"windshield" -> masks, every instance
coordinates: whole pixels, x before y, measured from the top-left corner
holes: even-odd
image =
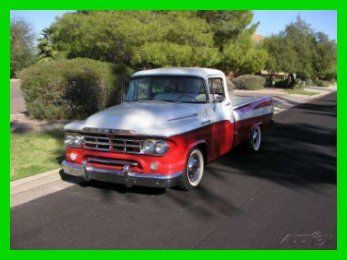
[[[126,101],[130,102],[135,101],[143,101],[154,100],[170,102],[204,103],[207,103],[207,98],[205,86],[203,79],[195,77],[169,76],[171,77],[147,77],[135,78],[131,80],[129,89],[127,95]]]

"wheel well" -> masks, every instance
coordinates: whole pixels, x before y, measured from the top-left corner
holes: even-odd
[[[204,159],[205,164],[207,163],[208,157],[207,147],[206,143],[202,143],[198,144],[195,148],[201,149],[199,150],[202,152]]]

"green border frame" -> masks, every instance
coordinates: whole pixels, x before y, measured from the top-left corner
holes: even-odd
[[[217,1],[191,0],[178,0],[167,2],[156,0],[125,0],[121,1],[111,0],[95,0],[91,1],[83,0],[61,0],[57,1],[37,0],[2,0],[0,4],[0,25],[2,38],[0,42],[1,53],[0,64],[0,116],[1,120],[0,129],[0,145],[1,149],[0,170],[1,213],[0,230],[0,257],[33,258],[58,258],[68,256],[73,256],[77,258],[102,257],[118,256],[119,257],[147,258],[158,257],[172,258],[185,256],[195,258],[230,257],[265,258],[270,259],[300,257],[304,258],[311,257],[318,259],[332,258],[336,259],[346,256],[346,231],[346,207],[342,199],[346,194],[346,175],[342,174],[346,168],[345,157],[341,150],[346,142],[346,135],[342,134],[345,124],[342,113],[338,113],[337,118],[338,131],[337,140],[337,168],[338,172],[337,179],[338,184],[337,189],[337,250],[194,250],[161,250],[157,251],[151,250],[60,250],[10,250],[10,184],[10,85],[9,81],[10,71],[10,36],[9,32],[10,10],[124,10],[203,10],[230,9],[239,10],[243,9],[254,10],[337,10],[338,24],[338,83],[339,87],[338,96],[338,111],[346,111],[347,101],[343,102],[346,97],[346,91],[341,83],[347,81],[347,70],[347,5],[345,0],[293,0],[287,1],[273,0],[259,1],[253,0],[241,1],[221,0]]]

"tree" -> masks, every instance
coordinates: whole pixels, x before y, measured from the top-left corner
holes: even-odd
[[[218,49],[214,48],[213,34],[210,30],[205,20],[196,16],[195,12],[147,12],[118,12],[87,12],[69,13],[58,19],[49,29],[45,38],[50,40],[49,46],[46,41],[39,47],[41,53],[45,53],[45,49],[56,50],[67,58],[84,57],[136,67],[177,66],[181,65],[190,66],[208,66],[218,62]],[[201,54],[201,57],[193,57],[193,54]]]
[[[313,64],[316,76],[321,79],[331,80],[336,77],[336,42],[329,39],[327,35],[321,32],[315,33],[315,46],[316,52],[313,60]]]
[[[34,43],[33,44],[34,35],[30,26],[24,20],[18,19],[12,19],[10,24],[11,42],[10,55],[11,53],[10,70],[10,74],[11,78],[14,77],[16,72],[32,64],[35,58]]]
[[[298,16],[296,22],[287,25],[283,33],[291,48],[295,51],[296,55],[296,59],[297,61],[295,67],[295,72],[303,79],[313,78],[315,73],[312,64],[312,60],[315,54],[314,41],[314,33],[312,29],[309,24],[305,22]]]
[[[285,30],[276,35],[267,38],[262,42],[262,47],[266,49],[269,54],[269,58],[265,68],[273,72],[278,71],[284,71],[292,73],[296,73],[299,78],[304,79],[314,79],[318,78],[323,79],[329,75],[333,77],[336,72],[336,45],[335,41],[330,41],[324,33],[319,32],[315,33],[310,26],[299,17],[298,16],[296,21],[286,26]]]
[[[50,28],[47,28],[42,31],[42,36],[39,40],[37,47],[39,51],[38,56],[38,61],[41,62],[49,61],[54,59],[58,57],[58,52],[54,49],[51,38],[51,32]]]
[[[242,74],[245,73],[250,73],[252,74],[259,71],[264,68],[268,58],[268,55],[265,49],[259,48],[256,47],[248,32],[246,32],[241,35],[235,40],[228,43],[225,47],[223,51],[223,69],[231,71],[235,71]]]
[[[250,26],[253,18],[253,13],[250,11],[198,11],[198,16],[204,18],[210,27],[214,34],[215,45],[222,50],[224,45],[228,43],[231,40],[235,40],[243,33],[247,31],[251,34],[256,30],[257,24]]]
[[[269,56],[265,66],[267,70],[273,73],[283,71],[290,72],[295,71],[295,67],[297,62],[297,55],[293,48],[290,46],[290,42],[284,37],[280,35],[274,35],[264,39],[262,43],[262,47],[267,50]]]

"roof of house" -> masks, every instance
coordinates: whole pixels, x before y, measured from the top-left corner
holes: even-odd
[[[224,73],[222,71],[214,69],[207,68],[191,67],[174,67],[170,68],[162,68],[146,70],[140,71],[133,74],[133,77],[150,76],[169,76],[173,75],[190,76],[197,76],[207,79],[205,78],[214,77],[225,77]]]

